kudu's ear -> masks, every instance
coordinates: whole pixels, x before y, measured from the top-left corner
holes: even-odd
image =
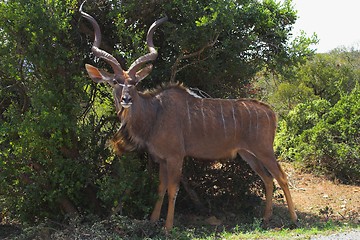
[[[152,64],[148,64],[148,65],[141,69],[142,70],[137,71],[135,77],[136,75],[136,83],[140,82],[142,80],[149,75],[153,67],[153,65]]]
[[[85,67],[90,77],[94,82],[98,83],[110,81],[113,79],[114,75],[106,72],[107,71],[101,70],[89,64],[85,64]]]

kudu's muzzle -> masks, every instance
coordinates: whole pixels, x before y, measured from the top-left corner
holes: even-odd
[[[121,101],[120,103],[123,108],[129,108],[132,104],[132,98],[129,92],[129,87],[132,87],[132,85],[124,84],[122,92]]]

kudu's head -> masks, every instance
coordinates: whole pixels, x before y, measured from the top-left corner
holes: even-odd
[[[101,37],[101,33],[100,28],[96,20],[91,16],[83,11],[82,8],[85,2],[84,0],[79,9],[81,15],[91,23],[94,29],[95,35],[92,51],[95,56],[104,60],[111,65],[114,73],[110,73],[104,70],[95,67],[89,64],[85,65],[87,72],[94,82],[99,83],[103,82],[109,84],[114,90],[115,104],[118,108],[120,103],[123,108],[127,108],[131,106],[132,102],[132,97],[136,92],[135,86],[151,72],[152,68],[152,64],[148,64],[144,67],[142,66],[150,61],[155,60],[158,54],[153,43],[153,35],[156,28],[161,24],[167,20],[167,17],[162,18],[154,22],[150,27],[147,34],[147,44],[149,51],[149,53],[140,57],[132,63],[127,71],[123,70],[117,59],[105,51],[100,49]],[[117,109],[118,112],[121,109]]]

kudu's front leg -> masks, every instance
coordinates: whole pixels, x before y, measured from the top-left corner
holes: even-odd
[[[167,172],[167,167],[166,162],[163,162],[159,161],[159,179],[158,194],[158,198],[155,205],[154,209],[151,215],[150,220],[151,222],[155,222],[159,220],[161,211],[161,209],[163,202],[164,196],[166,192],[168,183],[167,182],[167,177],[168,179]]]
[[[165,231],[168,232],[173,227],[174,217],[175,205],[177,194],[179,189],[179,185],[181,178],[183,159],[184,158],[173,158],[166,162],[168,163],[167,164],[168,183],[167,187],[168,191],[168,211],[165,226]]]

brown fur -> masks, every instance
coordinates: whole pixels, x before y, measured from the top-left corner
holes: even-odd
[[[117,155],[121,156],[124,152],[128,152],[133,151],[140,148],[136,143],[134,143],[129,135],[128,131],[126,127],[127,126],[121,126],[121,127],[109,142],[110,146]],[[170,89],[175,88],[185,92],[188,90],[187,89],[183,84],[178,82],[179,83],[163,84],[161,85],[156,88],[152,89],[148,89],[141,93],[140,94],[145,98],[150,98],[155,96],[161,92]]]
[[[116,154],[120,156],[125,152],[133,151],[141,147],[135,143],[130,137],[126,126],[122,126],[113,137],[110,141],[110,145]],[[185,92],[184,93],[188,94],[189,89],[182,83],[178,82],[176,83],[172,83],[168,84],[164,83],[156,88],[152,89],[148,89],[143,92],[139,92],[140,95],[145,98],[150,98],[154,97],[163,92],[172,89],[174,89]],[[272,111],[270,106],[265,103],[259,101],[254,99],[241,98],[237,100],[239,101],[250,102],[261,105],[268,109],[270,111]],[[276,123],[276,118],[275,121]]]
[[[133,143],[125,127],[121,127],[109,142],[111,147],[117,155],[121,156],[123,153],[133,151],[137,149],[137,148],[136,144]]]
[[[173,224],[174,203],[180,179],[183,160],[185,156],[201,159],[226,159],[233,158],[239,154],[258,173],[265,183],[266,191],[266,206],[264,218],[267,222],[272,215],[272,205],[273,177],[275,177],[284,191],[288,204],[292,220],[296,222],[296,215],[287,183],[286,176],[276,160],[273,150],[273,144],[276,128],[276,115],[267,104],[251,99],[228,99],[198,98],[189,93],[188,89],[181,84],[171,84],[151,91],[137,92],[135,88],[129,90],[132,97],[132,103],[131,107],[124,109],[119,116],[123,125],[121,129],[116,135],[116,146],[119,152],[141,148],[147,151],[160,165],[160,175],[159,198],[150,219],[154,221],[159,220],[163,197],[167,189],[169,196],[169,204],[166,228],[170,229]]]

